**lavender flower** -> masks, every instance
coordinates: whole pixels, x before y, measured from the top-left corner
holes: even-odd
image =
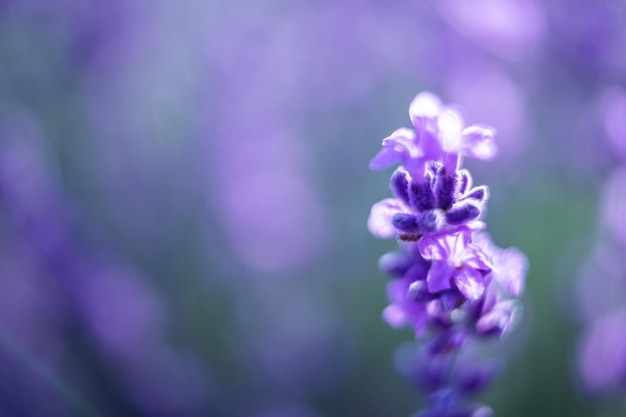
[[[378,266],[393,278],[388,285],[388,297],[391,303],[383,312],[383,317],[391,327],[409,326],[423,343],[418,352],[402,366],[420,391],[428,395],[427,406],[414,417],[491,416],[490,408],[468,403],[467,398],[482,390],[495,375],[493,363],[483,363],[467,356],[473,344],[480,340],[499,338],[513,327],[522,311],[517,299],[523,292],[527,263],[525,256],[516,249],[503,250],[495,246],[484,229],[483,217],[489,190],[484,186],[473,187],[470,173],[461,167],[463,155],[486,160],[495,156],[496,150],[492,140],[494,131],[489,127],[465,126],[460,114],[452,108],[443,106],[438,98],[430,93],[421,93],[410,104],[409,114],[415,131],[402,127],[383,140],[383,148],[370,163],[371,169],[381,169],[401,163],[391,177],[390,186],[394,196],[374,204],[368,222],[369,229],[375,236],[383,238],[397,236],[400,250],[383,255]]]

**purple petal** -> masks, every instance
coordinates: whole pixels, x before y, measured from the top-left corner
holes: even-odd
[[[500,286],[509,294],[518,298],[523,293],[526,273],[528,268],[528,262],[524,254],[515,248],[509,248],[500,252],[496,259],[496,263],[494,273],[496,279]]]
[[[394,196],[402,200],[405,204],[409,205],[409,181],[408,174],[404,169],[398,168],[393,174],[390,181],[390,186],[393,192]]]
[[[447,175],[443,168],[437,175],[435,183],[435,194],[437,198],[437,207],[443,210],[447,210],[451,208],[456,198],[456,175]]]
[[[405,127],[402,127],[396,130],[390,135],[383,139],[383,147],[370,162],[370,169],[375,170],[379,170],[384,169],[394,164],[405,161],[409,158],[417,158],[422,154],[415,142],[415,132]]]
[[[525,277],[528,269],[528,261],[524,254],[515,248],[510,248],[503,250],[497,247],[492,241],[488,233],[479,233],[474,237],[473,244],[480,248],[482,252],[492,259],[492,273],[495,280],[502,289],[511,296],[518,297],[523,293]]]
[[[489,312],[479,319],[476,325],[476,331],[485,335],[501,335],[515,324],[519,316],[520,307],[516,300],[506,300],[500,302]]]
[[[427,285],[425,281],[420,280],[414,282],[409,286],[408,291],[408,298],[414,301],[426,301],[430,299],[430,294],[428,290]]]
[[[418,243],[419,252],[425,259],[430,260],[447,260],[449,253],[446,247],[442,245],[445,241],[439,237],[431,237],[423,236]]]
[[[485,291],[485,284],[481,273],[475,269],[465,267],[455,278],[455,283],[457,288],[463,296],[472,301],[479,299]]]
[[[387,238],[395,236],[396,230],[392,223],[392,218],[395,214],[404,209],[400,201],[392,198],[388,198],[375,203],[372,207],[368,222],[368,229],[373,235],[379,238]]]
[[[492,417],[493,415],[493,410],[490,408],[486,406],[482,406],[471,412],[470,417]]]
[[[429,183],[424,182],[422,183],[411,183],[409,193],[410,203],[412,207],[418,211],[424,211],[431,210],[435,208],[435,197],[433,193],[432,189]]]
[[[461,154],[457,152],[442,153],[442,159],[443,165],[447,172],[453,173],[457,171],[460,167],[461,163]]]
[[[448,108],[440,114],[438,119],[439,139],[442,149],[441,159],[444,167],[448,174],[453,174],[460,168],[462,147],[462,141],[461,132],[463,128],[463,118],[459,112],[452,108]]]
[[[442,210],[431,210],[417,215],[402,213],[395,214],[392,218],[393,225],[400,231],[410,234],[430,234],[439,230],[444,225],[444,216]]]
[[[494,268],[491,260],[489,257],[481,248],[474,244],[470,244],[466,249],[463,259],[463,264],[468,267],[476,270],[483,271],[490,271]]]
[[[401,303],[406,300],[408,292],[409,283],[403,279],[396,279],[388,282],[386,290],[387,294],[387,298],[393,303]]]
[[[390,326],[394,328],[398,328],[402,327],[408,323],[408,317],[405,311],[397,305],[391,304],[384,309],[382,314],[384,319]]]
[[[491,159],[497,155],[497,149],[493,140],[495,132],[492,128],[483,127],[474,125],[466,128],[462,131],[462,140],[463,154],[467,156],[485,160]]]
[[[471,199],[481,203],[485,202],[488,198],[489,197],[488,188],[485,186],[480,186],[472,189],[466,194],[462,196],[461,200]]]
[[[463,118],[460,113],[453,108],[448,108],[440,113],[438,120],[438,125],[440,138],[442,145],[444,151],[450,153],[457,153],[462,150],[463,141],[462,143]]]
[[[388,275],[395,277],[400,277],[405,274],[409,270],[413,268],[414,261],[411,256],[404,252],[390,252],[385,254],[379,259],[378,264],[379,269]]]
[[[439,114],[442,106],[441,100],[435,95],[429,92],[422,92],[413,99],[409,107],[409,115],[411,120],[416,128],[417,129],[423,129],[427,127],[435,121]]]
[[[385,169],[394,164],[398,163],[402,161],[403,156],[401,152],[397,152],[394,148],[390,147],[383,147],[374,157],[369,164],[369,169],[374,170],[381,170]]]
[[[446,213],[446,219],[449,224],[454,225],[459,225],[475,219],[479,217],[481,212],[479,208],[472,204],[462,204],[455,207],[450,210]]]
[[[417,260],[415,259],[413,260],[414,264],[411,267],[406,273],[405,278],[409,279],[409,281],[413,282],[417,280],[425,280],[430,267],[430,263],[422,259]]]
[[[410,158],[416,158],[420,157],[422,153],[415,142],[415,132],[407,128],[400,128],[395,131],[389,136],[383,139],[382,143],[383,147],[370,162],[369,168],[373,170],[379,170],[384,169],[396,163],[403,162]]]
[[[428,290],[432,293],[434,293],[450,289],[452,288],[452,284],[451,279],[455,271],[445,260],[433,262],[427,276]]]
[[[396,213],[392,218],[392,223],[395,228],[402,232],[413,234],[419,233],[421,228],[419,216],[411,214],[403,213]]]
[[[464,225],[462,226],[473,232],[478,232],[482,231],[487,228],[486,227],[486,223],[483,221],[479,220],[475,220]]]
[[[478,308],[477,314],[478,318],[494,309],[498,301],[500,293],[496,286],[492,285],[488,285],[483,296],[476,305]]]
[[[470,173],[467,170],[463,169],[457,171],[458,194],[465,194],[467,190],[472,187],[472,178]]]
[[[436,298],[429,302],[425,303],[426,309],[426,314],[430,322],[444,329],[449,328],[454,324],[451,319],[451,309],[445,308],[448,307],[444,305],[444,300],[441,298],[449,292],[442,293],[440,298]]]
[[[412,324],[416,338],[423,336],[427,327],[428,322],[428,318],[425,311],[420,311],[420,314],[414,314],[412,320]]]
[[[441,159],[444,154],[441,141],[436,133],[436,127],[431,130],[422,130],[417,132],[417,137],[420,148],[423,154],[423,159],[430,161],[437,161]],[[420,171],[415,172],[415,179],[420,178],[425,174],[423,169]],[[425,165],[425,161],[422,161],[422,165]]]
[[[443,238],[448,241],[448,245],[450,248],[450,258],[458,258],[465,259],[462,255],[468,251],[468,246],[471,241],[471,230],[463,228],[457,232],[451,235],[448,235]]]
[[[468,225],[467,229],[471,230],[471,245],[470,243],[464,257],[464,263],[475,269],[479,269],[485,271],[493,270],[493,257],[496,256],[499,250],[491,241],[491,239],[488,233],[474,233],[482,229],[477,228],[475,229]],[[483,222],[475,222],[471,222],[470,224]]]

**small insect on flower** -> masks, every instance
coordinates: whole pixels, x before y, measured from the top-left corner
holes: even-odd
[[[403,241],[408,242],[416,242],[423,236],[420,234],[414,234],[402,233],[402,232],[398,234],[398,238]]]

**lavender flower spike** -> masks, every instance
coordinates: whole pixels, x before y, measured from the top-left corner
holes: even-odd
[[[495,155],[492,129],[478,126],[465,127],[460,115],[453,107],[445,107],[437,97],[430,93],[421,93],[410,104],[409,113],[415,131],[402,127],[383,141],[383,149],[371,160],[370,169],[383,169],[397,163],[401,164],[391,176],[390,187],[394,197],[385,199],[373,205],[367,226],[375,237],[386,238],[396,236],[399,241],[399,251],[383,255],[378,266],[391,277],[387,291],[390,304],[383,312],[383,318],[393,328],[409,326],[422,344],[411,360],[401,366],[419,390],[427,395],[427,404],[416,416],[450,417],[455,416],[490,416],[490,408],[468,402],[468,398],[484,389],[495,375],[493,363],[481,363],[471,356],[472,347],[480,341],[497,339],[512,329],[520,317],[521,307],[518,298],[522,295],[528,263],[524,255],[516,249],[499,250],[484,231],[485,223],[481,220],[489,194],[486,186],[473,187],[470,173],[461,167],[463,155],[487,160]]]

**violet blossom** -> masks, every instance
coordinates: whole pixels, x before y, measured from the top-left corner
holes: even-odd
[[[501,249],[495,246],[484,229],[486,225],[482,220],[488,195],[487,186],[473,186],[470,172],[461,168],[463,156],[489,160],[497,154],[493,139],[494,130],[488,127],[476,126],[465,127],[460,113],[453,108],[444,106],[436,95],[421,92],[411,103],[409,113],[415,131],[403,127],[382,141],[383,148],[370,163],[371,169],[382,169],[398,163],[402,165],[392,174],[390,186],[394,195],[373,205],[367,227],[375,236],[383,238],[397,236],[400,250],[383,255],[378,266],[393,278],[388,285],[389,306],[383,311],[383,318],[394,328],[409,326],[423,343],[417,353],[402,366],[420,391],[428,396],[426,408],[414,416],[491,416],[490,408],[468,402],[469,397],[481,391],[495,375],[493,363],[476,360],[467,354],[478,341],[499,338],[513,328],[521,313],[519,298],[523,292],[525,276],[528,264],[524,255],[516,249]]]

